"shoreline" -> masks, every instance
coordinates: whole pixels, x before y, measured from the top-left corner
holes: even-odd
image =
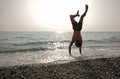
[[[72,50],[72,56],[69,56],[68,51],[67,49],[59,49],[47,51],[43,51],[29,52],[24,52],[8,53],[0,53],[0,67],[3,66],[13,66],[17,65],[32,64],[45,64],[49,63],[49,64],[51,63],[52,64],[55,60],[57,65],[58,62],[58,64],[61,63],[61,64],[63,63],[67,63],[73,61],[87,60],[101,58],[105,58],[120,57],[120,50],[117,48],[113,49],[115,48],[109,49],[111,48],[107,49],[109,48],[102,49],[104,48],[97,48],[99,49],[95,48],[96,49],[92,48],[83,48],[83,53],[81,56],[78,51],[79,50],[73,49]]]
[[[0,79],[119,79],[120,77],[120,57],[114,57],[112,58],[105,58],[91,59],[87,60],[73,61],[69,63],[57,64],[34,64],[20,65],[4,67],[0,67]]]

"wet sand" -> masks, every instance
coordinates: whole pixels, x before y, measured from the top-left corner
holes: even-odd
[[[3,67],[5,66],[1,67],[0,68],[0,79],[120,79],[120,57],[116,57],[118,58],[104,58],[94,59],[86,60],[76,61],[68,63],[60,64],[36,64],[20,65],[13,66]]]

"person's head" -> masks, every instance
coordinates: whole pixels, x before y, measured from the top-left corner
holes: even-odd
[[[75,41],[75,46],[77,47],[81,47],[82,46],[82,42],[80,40],[76,40],[78,41]]]

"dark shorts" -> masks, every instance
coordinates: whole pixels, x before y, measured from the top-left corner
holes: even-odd
[[[81,31],[82,27],[82,23],[80,22],[76,23],[78,22],[74,22],[72,23],[73,27],[73,30],[76,31]]]

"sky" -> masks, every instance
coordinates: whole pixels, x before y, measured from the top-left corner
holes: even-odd
[[[71,14],[75,14],[79,9],[80,15],[85,12],[85,4],[88,4],[89,8],[86,17],[84,18],[83,27],[82,31],[120,31],[120,0],[0,0],[0,31],[72,31],[72,27],[69,16]],[[78,18],[75,18],[78,22],[79,18],[80,17],[76,17]]]

